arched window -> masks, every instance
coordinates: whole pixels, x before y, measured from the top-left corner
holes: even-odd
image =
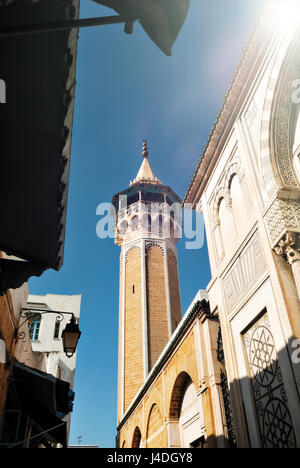
[[[232,243],[235,237],[235,232],[230,211],[229,212],[230,208],[226,206],[226,202],[224,198],[220,201],[219,208],[219,214],[220,230],[222,241],[224,252],[226,253],[231,250]]]
[[[224,247],[223,237],[222,235],[220,217],[220,204],[222,200],[221,200],[218,207],[217,212],[217,218],[215,223],[214,232],[214,236],[216,248],[216,252],[218,261],[222,260],[225,254]]]
[[[131,230],[134,231],[137,229],[139,224],[139,220],[138,216],[134,216],[131,220]]]
[[[248,224],[249,218],[248,219],[249,214],[246,207],[243,193],[242,188],[237,175],[234,175],[231,180],[230,185],[230,194],[232,206],[232,212],[234,224],[234,228],[235,228],[238,235],[243,233]]]
[[[152,231],[152,218],[150,214],[145,217],[145,225],[147,229],[149,234],[151,235]]]
[[[158,220],[159,236],[161,237],[163,234],[163,217],[160,213]]]
[[[152,214],[152,221],[151,228],[151,232],[153,235],[161,237],[162,236],[163,222],[163,218],[161,214],[160,214],[157,216],[156,214]]]
[[[29,327],[29,335],[31,340],[37,340],[39,339],[39,335],[41,322],[41,315],[39,314],[33,314],[31,320],[30,318]]]
[[[141,440],[141,433],[139,427],[136,427],[133,435],[132,444],[132,448],[140,448]]]
[[[125,235],[127,231],[128,227],[128,222],[125,220],[120,223],[119,231],[120,235]]]

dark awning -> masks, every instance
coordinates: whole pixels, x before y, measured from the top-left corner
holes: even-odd
[[[69,410],[69,396],[70,384],[44,372],[29,367],[20,363],[15,363],[13,370],[13,379],[21,391],[30,395],[30,399],[33,399],[43,405],[51,413],[58,413],[68,414]]]
[[[94,0],[95,2],[113,9],[123,17],[133,21],[138,19],[145,31],[153,42],[168,56],[172,54],[171,50],[174,43],[186,18],[189,8],[190,0],[149,0],[145,1],[137,0]]]
[[[69,164],[74,104],[77,37],[77,30],[68,30],[12,37],[1,37],[0,42],[0,78],[6,83],[6,103],[0,105],[0,144],[1,166],[0,203],[1,222],[0,235],[0,250],[47,268],[59,269],[63,261],[66,211],[69,175]],[[42,0],[33,2],[29,0],[13,1],[0,3],[0,26],[13,26],[21,23],[26,24],[73,19],[78,17],[79,0]]]
[[[51,439],[65,446],[67,442],[67,432],[66,423],[59,418],[70,413],[70,384],[54,377],[54,376],[37,370],[17,362],[14,365],[11,378],[21,408],[36,424],[41,432],[46,432]]]

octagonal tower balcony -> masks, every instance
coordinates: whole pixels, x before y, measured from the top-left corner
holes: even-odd
[[[121,245],[125,242],[133,241],[140,238],[155,239],[168,239],[174,244],[181,235],[181,200],[175,192],[170,187],[163,185],[160,181],[154,174],[148,159],[148,153],[146,141],[144,141],[143,148],[143,161],[136,177],[130,184],[128,188],[120,192],[113,197],[113,204],[116,211],[115,240],[116,244]]]

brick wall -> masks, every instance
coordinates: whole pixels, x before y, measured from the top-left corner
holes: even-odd
[[[119,296],[119,336],[118,345],[119,349],[118,370],[118,422],[122,415],[122,394],[123,390],[122,381],[122,364],[123,342],[122,338],[123,320],[123,311],[122,307],[123,301],[123,268],[121,263],[120,269],[120,273]]]
[[[148,333],[149,355],[149,370],[151,369],[165,346],[169,339],[168,326],[168,319],[166,299],[166,293],[164,267],[164,259],[162,251],[159,247],[154,245],[147,249],[146,266],[147,290],[148,322]]]
[[[149,448],[160,448],[164,438],[164,422],[157,404],[154,404],[150,410],[150,414],[148,419],[147,436],[146,435],[147,440],[146,447]]]
[[[138,248],[134,248],[127,254],[125,286],[125,374],[124,378],[125,392],[125,412],[133,398],[143,383],[143,329],[142,298],[141,275],[141,264],[140,251]]]
[[[173,332],[181,320],[182,316],[181,312],[180,295],[179,284],[177,263],[174,254],[171,250],[168,250],[167,259],[169,280],[170,290],[170,302],[172,322],[172,330]]]
[[[0,327],[1,337],[5,342],[7,353],[10,355],[7,355],[7,360],[15,354],[16,343],[14,339],[14,332],[16,324],[14,314],[12,301],[10,291],[4,296],[0,296]],[[4,364],[0,362],[0,417],[1,419],[6,399],[7,387],[7,380],[10,373],[10,368]]]

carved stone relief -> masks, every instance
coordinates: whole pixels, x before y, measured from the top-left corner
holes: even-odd
[[[300,232],[300,200],[284,199],[276,198],[275,200],[266,213],[264,218],[272,248],[274,248],[282,238],[287,232]]]
[[[239,256],[223,279],[223,283],[228,311],[228,315],[230,315],[233,309],[238,303],[247,293],[263,273],[266,269],[266,265],[261,246],[258,232],[256,232]]]
[[[291,416],[289,409],[289,404],[272,332],[267,312],[243,335],[246,352],[253,393],[253,397],[256,409],[261,439],[263,448],[296,448],[296,439]]]

